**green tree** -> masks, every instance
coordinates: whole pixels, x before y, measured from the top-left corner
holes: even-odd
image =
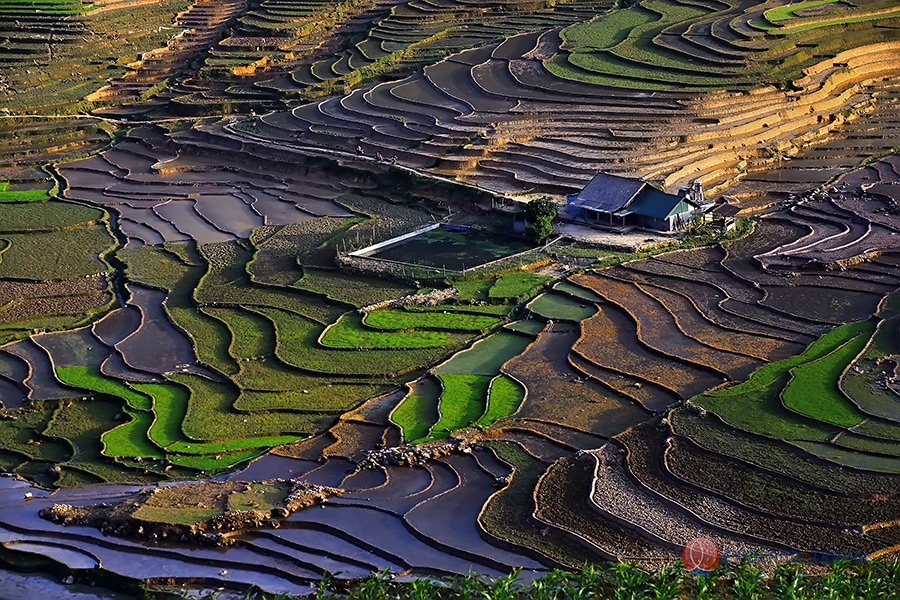
[[[530,239],[537,243],[541,243],[553,233],[552,222],[556,217],[558,213],[558,205],[553,199],[547,196],[543,196],[529,202],[526,206],[525,214],[528,225],[526,232]]]

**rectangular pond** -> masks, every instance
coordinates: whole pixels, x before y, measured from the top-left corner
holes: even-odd
[[[532,249],[534,247],[526,241],[474,230],[459,226],[442,225],[418,235],[404,239],[377,249],[367,257],[457,271],[463,271],[487,263]]]

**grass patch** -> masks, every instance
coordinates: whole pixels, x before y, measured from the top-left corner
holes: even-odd
[[[298,289],[270,287],[253,284],[245,269],[252,256],[252,251],[239,240],[205,245],[200,247],[203,258],[208,264],[208,269],[194,292],[194,298],[197,302],[212,305],[231,305],[245,308],[258,307],[272,307],[291,311],[308,318],[324,324],[332,323],[346,309],[334,305],[318,294]]]
[[[484,427],[490,426],[498,419],[514,414],[525,397],[525,389],[516,381],[505,375],[499,375],[491,381],[488,397],[488,405],[484,415],[478,420],[477,424]]]
[[[516,307],[510,304],[465,304],[461,305],[449,304],[442,304],[429,306],[423,305],[404,305],[403,310],[410,312],[452,312],[483,315],[491,315],[499,317],[508,317]]]
[[[173,322],[188,335],[192,341],[199,361],[223,373],[230,375],[237,373],[238,368],[228,351],[232,333],[225,324],[199,311],[193,299],[194,291],[205,274],[203,259],[191,244],[170,244],[165,247],[145,246],[137,249],[120,252],[120,256],[128,262],[128,273],[135,281],[150,286],[169,290],[164,305]]]
[[[438,375],[444,387],[439,403],[440,419],[432,429],[434,438],[440,439],[446,437],[451,432],[468,426],[476,422],[485,412],[485,405],[489,386],[492,378],[485,375],[474,375],[445,373]]]
[[[104,376],[98,369],[88,366],[73,365],[69,366],[60,366],[55,369],[57,378],[64,384],[116,397],[126,401],[132,408],[140,410],[150,410],[152,406],[152,399],[147,395],[135,390],[116,380]]]
[[[27,460],[57,463],[65,462],[73,455],[72,449],[65,441],[44,437],[42,433],[46,428],[53,416],[54,406],[40,404],[32,408],[13,412],[15,419],[0,419],[0,448],[19,457],[19,463]]]
[[[229,494],[227,502],[227,511],[270,510],[281,505],[291,490],[291,486],[286,483],[265,484],[259,483],[253,483],[248,492],[234,492]]]
[[[896,457],[900,457],[900,444],[895,440],[883,440],[860,436],[845,432],[835,440],[834,445],[845,448],[870,453],[881,454]]]
[[[208,520],[221,514],[221,510],[215,508],[179,507],[166,506],[164,507],[145,505],[138,509],[132,516],[137,519],[155,523],[190,524]]]
[[[335,413],[341,413],[351,410],[366,399],[387,391],[390,387],[359,383],[326,383],[324,378],[310,378],[317,386],[309,385],[305,388],[279,392],[248,390],[244,390],[234,404],[236,409],[243,411],[284,410]]]
[[[508,486],[488,500],[479,518],[479,523],[491,535],[514,544],[534,549],[541,554],[552,557],[556,561],[567,566],[577,566],[586,562],[587,558],[577,550],[575,546],[555,536],[547,536],[543,525],[534,519],[533,514],[535,509],[534,490],[540,478],[547,469],[547,465],[525,451],[518,444],[488,440],[484,444],[493,449],[500,458],[515,469]],[[566,589],[564,584],[561,589]]]

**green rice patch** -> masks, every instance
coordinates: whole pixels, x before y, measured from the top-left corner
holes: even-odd
[[[318,338],[322,330],[321,326],[290,312],[272,308],[260,309],[255,311],[270,318],[276,326],[277,340],[276,353],[279,359],[292,366],[322,374],[349,375],[378,375],[391,376],[403,374],[434,363],[452,350],[452,346],[441,346],[395,350],[379,349],[347,349],[324,348],[318,344]]]
[[[485,406],[488,390],[492,377],[484,375],[474,375],[448,374],[438,375],[444,387],[439,403],[440,419],[433,427],[433,436],[437,439],[446,437],[453,431],[464,428],[476,422],[485,412]]]
[[[549,276],[539,275],[531,273],[518,271],[502,274],[490,289],[488,293],[490,298],[516,299],[528,296],[538,288],[553,279]]]
[[[895,458],[876,455],[838,447],[831,444],[807,441],[789,442],[813,455],[845,467],[891,474],[900,474],[900,458]]]
[[[576,300],[560,293],[548,292],[538,296],[528,304],[527,308],[547,319],[573,321],[580,322],[594,315],[597,311],[596,306],[586,301]]]
[[[32,409],[20,410],[10,413],[15,415],[15,419],[0,419],[0,449],[13,453],[20,457],[19,462],[26,460],[34,460],[58,463],[68,460],[72,455],[72,448],[64,441],[44,437],[42,433],[46,428],[53,416],[54,408],[42,405]]]
[[[432,426],[438,419],[437,407],[441,391],[440,386],[429,376],[413,384],[411,393],[404,398],[391,414],[390,419],[402,428],[404,441],[413,442],[419,441],[425,438]]]
[[[279,440],[298,439],[306,435],[318,433],[329,425],[332,419],[318,415],[287,413],[268,413],[244,414],[236,412],[233,407],[240,391],[232,384],[216,382],[192,374],[180,373],[172,376],[172,380],[188,388],[191,392],[186,415],[182,424],[182,430],[187,437],[197,441],[216,442],[227,440],[235,443],[234,448],[257,447],[270,444],[272,437],[267,437],[265,441],[245,439],[249,436],[278,436]],[[179,447],[177,443],[169,448]]]
[[[136,384],[132,386],[153,398],[153,408],[156,418],[148,430],[148,437],[161,447],[165,448],[177,442],[185,441],[187,439],[181,429],[181,424],[186,415],[189,398],[189,391],[185,388],[175,384]]]
[[[879,387],[876,382],[892,376],[894,366],[892,361],[884,360],[887,356],[900,355],[900,316],[896,316],[881,322],[868,349],[845,375],[839,383],[841,389],[849,395],[858,406],[867,413],[888,419],[900,419],[900,409],[896,396],[890,390]]]
[[[272,435],[241,438],[210,442],[179,441],[166,448],[167,451],[187,455],[207,455],[223,453],[243,452],[249,450],[267,449],[276,446],[296,442],[299,438],[295,435]]]
[[[343,315],[336,323],[329,327],[321,338],[321,343],[327,347],[336,348],[389,348],[393,349],[414,348],[425,348],[451,345],[464,342],[466,335],[429,331],[385,332],[371,329],[364,326],[361,317],[355,313]]]
[[[502,365],[512,358],[522,353],[531,342],[531,338],[506,331],[499,331],[479,341],[469,348],[456,354],[449,360],[435,369],[436,374],[498,375]]]
[[[105,251],[112,247],[114,241],[103,226],[92,226],[49,232],[38,232],[26,234],[4,234],[4,239],[10,243],[10,247],[4,251],[2,263],[0,263],[0,277],[42,281],[74,279],[106,272],[106,266],[99,257]]]
[[[152,399],[147,395],[135,390],[120,382],[102,375],[98,369],[88,366],[73,365],[56,367],[56,376],[63,384],[117,397],[123,399],[133,408],[140,410],[150,410],[152,406]]]
[[[489,292],[494,283],[494,278],[481,279],[453,282],[452,287],[458,291],[457,299],[461,301],[483,301],[489,299]]]
[[[603,303],[604,299],[599,295],[593,291],[573,283],[567,280],[557,282],[553,287],[553,290],[579,298],[592,303]]]
[[[43,203],[51,198],[49,190],[33,190],[9,191],[6,187],[0,191],[0,203],[4,204],[9,203]],[[9,182],[4,182],[7,187]]]
[[[541,333],[546,328],[547,324],[543,320],[531,318],[512,322],[506,325],[505,329],[526,334],[527,335],[534,337]]]
[[[801,354],[779,361],[765,365],[753,372],[748,380],[739,384],[730,386],[705,394],[704,396],[724,397],[742,393],[770,384],[774,381],[787,375],[792,368],[814,361],[825,356],[840,346],[861,334],[867,333],[871,334],[871,324],[867,322],[859,322],[840,326],[827,333],[813,343]]]
[[[365,314],[361,323],[367,326],[379,329],[396,329],[429,328],[457,330],[469,330],[480,331],[488,328],[498,323],[498,319],[488,316],[477,315],[447,311],[443,312],[434,311],[426,312],[411,312],[403,310],[391,309],[370,312]]]
[[[869,322],[859,322],[837,327],[814,342],[800,355],[765,365],[753,373],[745,382],[706,393],[693,398],[691,402],[716,413],[731,425],[758,434],[786,440],[803,440],[821,442],[831,439],[836,431],[824,424],[814,424],[785,410],[779,402],[778,395],[789,382],[792,369],[819,360],[860,335],[871,335],[873,325]]]
[[[231,334],[230,354],[235,358],[249,359],[274,355],[276,339],[274,329],[270,321],[254,313],[235,308],[204,308],[203,312],[225,323]]]
[[[508,317],[516,307],[512,304],[465,304],[459,305],[453,304],[429,305],[405,305],[402,309],[408,312],[454,312],[470,314],[489,315],[500,317]]]
[[[68,402],[59,405],[45,431],[45,435],[69,441],[73,449],[73,457],[64,464],[77,468],[110,483],[119,482],[149,483],[155,481],[156,477],[119,466],[103,455],[102,435],[117,423],[116,418],[122,411],[122,404],[96,399],[95,400]]]
[[[341,302],[359,307],[365,306],[413,294],[417,290],[413,287],[382,279],[350,274],[339,271],[314,269],[305,267],[303,277],[293,285],[299,288],[321,294],[334,301]]]
[[[130,417],[129,421],[103,434],[101,439],[105,447],[104,454],[111,457],[137,457],[161,459],[164,455],[160,448],[150,442],[148,438],[148,431],[153,421],[153,414],[149,412],[137,411],[127,408],[123,411]]]
[[[491,380],[488,396],[488,406],[484,415],[478,420],[477,424],[484,427],[491,426],[496,420],[515,414],[525,397],[525,389],[516,381],[505,375],[500,375]]]
[[[803,418],[786,411],[778,401],[778,394],[789,379],[787,375],[783,375],[765,385],[747,390],[741,393],[724,395],[706,394],[694,397],[691,402],[715,413],[728,423],[742,430],[778,439],[793,440],[807,440],[823,442],[832,438],[836,431],[825,426],[806,422]]]
[[[260,450],[247,450],[243,451],[213,455],[193,455],[173,454],[169,455],[169,460],[175,465],[206,471],[216,471],[228,469],[240,463],[248,461],[261,455],[264,452]]]
[[[236,409],[244,411],[284,410],[331,413],[342,413],[353,409],[365,400],[388,390],[391,386],[379,386],[372,384],[339,383],[329,384],[320,380],[317,387],[310,386],[300,389],[279,392],[246,390],[242,391],[235,404]]]
[[[20,232],[53,231],[58,229],[95,224],[103,218],[105,214],[102,210],[82,205],[59,201],[50,201],[37,204],[0,204],[0,232]]]
[[[560,36],[564,42],[562,48],[567,49],[579,49],[583,48],[598,49],[606,49],[616,45],[626,39],[634,28],[644,24],[659,20],[660,16],[639,6],[635,6],[627,9],[615,10],[599,15],[589,21],[574,24],[562,30]]]
[[[840,1],[841,0],[810,0],[808,1],[784,5],[765,11],[764,15],[767,20],[774,22],[790,19],[797,18],[797,11],[807,9]]]
[[[867,417],[842,395],[838,387],[838,382],[842,372],[864,348],[872,332],[859,336],[839,347],[826,356],[790,370],[793,377],[782,392],[782,400],[788,408],[814,419],[843,427],[852,427],[862,422]]]

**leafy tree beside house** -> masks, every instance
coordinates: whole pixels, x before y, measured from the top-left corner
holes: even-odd
[[[526,231],[528,237],[536,243],[540,243],[544,241],[553,233],[552,222],[556,217],[558,213],[558,205],[553,199],[547,196],[543,196],[531,201],[526,205],[525,214],[528,225]]]

